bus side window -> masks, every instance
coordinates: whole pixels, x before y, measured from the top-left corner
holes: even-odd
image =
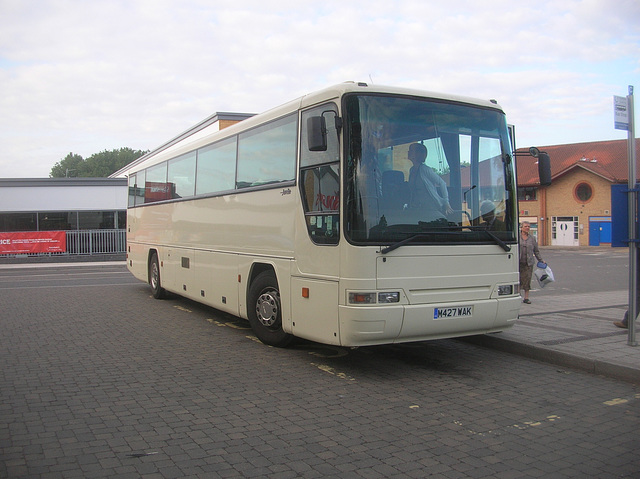
[[[236,188],[243,188],[255,186],[270,185],[281,182],[293,181],[295,177],[295,165],[297,145],[297,115],[292,114],[240,134],[238,138],[238,152]]]
[[[207,194],[233,190],[235,186],[236,154],[237,148],[237,141],[235,136],[219,142],[198,149],[196,184],[196,195]]]
[[[339,207],[340,201],[338,165],[334,164],[305,169],[301,173],[301,184],[303,204],[305,212],[305,218],[309,234],[312,240],[319,244],[334,244],[338,243]]]
[[[172,185],[171,192],[171,198],[173,199],[189,197],[195,194],[196,157],[196,156],[194,151],[168,161],[168,176],[167,183]]]
[[[136,192],[137,188],[136,187],[136,176],[137,175],[133,174],[129,176],[128,181],[128,207],[132,207],[135,206]]]
[[[308,234],[312,241],[317,244],[337,244],[339,239],[340,200],[339,149],[338,134],[335,127],[337,114],[337,107],[331,103],[310,109],[302,113],[301,144],[301,157],[300,188]],[[310,138],[310,131],[307,127],[309,118],[318,118],[324,116],[326,129],[326,148],[319,148],[310,143],[318,143],[317,139]]]
[[[174,188],[174,185],[167,182],[167,163],[166,161],[148,168],[145,170],[146,176],[144,184],[144,203],[151,203],[171,199]]]
[[[314,165],[339,162],[339,149],[338,134],[336,127],[337,110],[334,104],[328,104],[308,110],[302,113],[301,144],[301,167],[304,168]],[[326,144],[326,148],[320,149],[312,144],[315,140],[308,135],[313,134],[307,127],[311,118],[320,118],[321,116],[325,119],[324,123],[326,128],[325,134]]]

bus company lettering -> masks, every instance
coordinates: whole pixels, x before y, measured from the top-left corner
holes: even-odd
[[[326,195],[319,193],[317,194],[315,206],[317,207],[321,206],[329,210],[338,210],[339,206],[339,193],[336,191],[334,195]]]
[[[8,245],[11,244],[11,240],[9,239],[0,239],[0,244],[4,244]]]

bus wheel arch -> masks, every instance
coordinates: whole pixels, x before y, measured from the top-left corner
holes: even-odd
[[[148,282],[152,290],[153,297],[157,299],[163,299],[166,295],[166,291],[162,288],[161,284],[160,267],[157,251],[153,249],[149,251],[148,268]]]
[[[252,329],[258,339],[268,345],[278,347],[287,347],[295,338],[290,334],[285,332],[282,327],[282,305],[278,283],[275,272],[269,265],[262,265],[258,268],[254,267],[247,293],[247,316]]]

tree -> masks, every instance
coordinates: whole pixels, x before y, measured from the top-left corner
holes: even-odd
[[[76,173],[78,173],[84,161],[83,156],[70,152],[64,159],[56,163],[52,168],[49,176],[53,178],[67,177],[74,176],[80,176]]]
[[[122,148],[109,151],[106,150],[92,155],[85,160],[79,155],[70,152],[64,159],[54,165],[49,176],[53,178],[66,177],[107,177],[113,173],[147,153],[146,151],[138,150],[133,150],[130,148]]]

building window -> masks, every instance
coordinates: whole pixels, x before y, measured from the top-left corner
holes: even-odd
[[[518,191],[518,201],[533,201],[537,200],[537,188],[533,187],[519,187],[517,191]]]
[[[579,183],[576,187],[574,191],[575,196],[579,202],[588,202],[592,198],[593,192],[592,188],[589,184],[585,183]]]
[[[0,232],[11,232],[34,231],[38,231],[37,213],[2,213],[0,216]]]
[[[126,210],[118,210],[118,211],[42,212],[16,213],[0,213],[0,232],[58,231],[96,230],[101,229],[126,229]]]
[[[117,211],[116,219],[117,221],[117,225],[115,225],[116,230],[117,229],[126,229],[126,211],[120,210],[121,211]]]
[[[38,231],[78,230],[78,212],[44,212],[38,213]]]
[[[78,229],[83,230],[112,229],[116,229],[116,218],[118,212],[110,211],[82,211],[78,213]],[[124,229],[124,222],[120,229]]]

